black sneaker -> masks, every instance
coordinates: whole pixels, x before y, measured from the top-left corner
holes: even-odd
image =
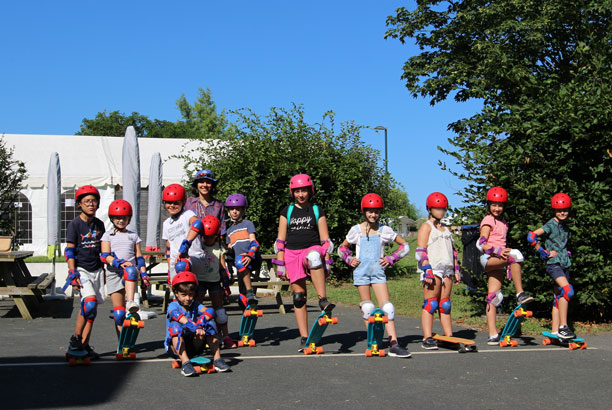
[[[529,295],[524,292],[522,292],[517,295],[517,303],[523,305],[531,302],[535,299],[533,297]]]
[[[81,351],[83,350],[82,337],[81,335],[72,335],[70,339],[69,344],[68,351]]]
[[[217,372],[225,372],[230,370],[231,368],[224,360],[223,358],[219,358],[214,361],[213,364]]]
[[[431,337],[427,337],[427,338],[423,340],[421,346],[423,349],[430,350],[438,350],[438,345],[436,341],[436,340]]]
[[[252,289],[248,290],[247,289],[246,294],[247,302],[249,306],[254,307],[258,305],[258,299],[255,293]]]
[[[306,341],[309,339],[306,337],[301,337],[300,346],[298,350],[298,352],[303,352],[306,344]]]
[[[183,362],[181,374],[186,377],[189,377],[198,376],[197,372],[190,361],[188,361],[184,363]]]
[[[87,356],[92,360],[96,360],[100,359],[100,355],[98,353],[94,351],[93,347],[88,344],[83,344],[83,349],[87,351],[88,352]]]
[[[487,345],[494,346],[499,345],[500,339],[499,334],[498,334],[494,336],[489,336],[487,341]]]
[[[324,297],[320,299],[319,300],[319,306],[321,310],[327,312],[325,313],[330,314],[335,307],[335,304],[332,303],[328,301],[329,300],[325,297]]]
[[[407,358],[411,357],[411,353],[406,349],[401,346],[397,343],[394,343],[389,350],[389,356],[394,357]]]
[[[570,327],[566,325],[561,327],[560,326],[558,333],[559,338],[564,339],[572,339],[576,338],[576,336],[574,332],[569,328]]]

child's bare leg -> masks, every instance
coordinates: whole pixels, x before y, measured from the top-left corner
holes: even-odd
[[[252,287],[250,275],[251,273],[249,269],[248,268],[238,274],[241,279],[242,280],[246,290],[252,289]]]
[[[556,310],[553,306],[552,327],[552,332],[557,332],[560,327],[567,325],[567,318],[568,308],[569,302],[563,297],[558,297],[557,302],[557,306]],[[563,276],[559,276],[555,281],[558,287],[562,288],[569,285],[568,280]],[[556,297],[562,292],[555,286],[554,293]],[[555,316],[555,310],[557,311]]]
[[[505,272],[504,270],[498,271],[488,271],[489,267],[489,264],[487,264],[487,272],[489,276],[488,281],[488,294],[491,295],[501,290],[503,279]],[[491,303],[487,303],[486,312],[487,323],[489,332],[489,336],[494,336],[498,334],[496,322],[496,306]]]
[[[216,335],[207,335],[206,338],[208,344],[213,354],[213,360],[217,360],[217,359],[221,358],[220,350],[219,337]]]
[[[450,306],[450,300],[452,289],[453,284],[453,280],[451,276],[446,276],[442,282],[439,312],[440,310],[440,320],[445,336],[453,336],[451,313]],[[447,303],[449,307],[447,309]]]
[[[389,297],[388,288],[386,283],[377,283],[371,285],[375,295],[377,301],[380,308],[389,316],[389,312],[385,311],[384,305],[391,302]],[[391,345],[397,342],[398,339],[394,319],[394,317],[389,317],[389,321],[385,326],[389,340]],[[392,304],[391,306],[393,311],[394,316],[394,309]]]
[[[306,292],[306,286],[305,279],[301,279],[291,284],[292,289],[294,296],[294,311],[296,320],[301,337],[308,337],[308,322],[306,305],[305,301],[307,293]],[[303,305],[299,307],[295,306],[297,297],[304,298]],[[299,296],[295,297],[297,293]],[[299,302],[300,304],[303,302]]]
[[[314,287],[317,293],[319,299],[326,297],[326,290],[325,279],[324,268],[314,269],[310,271],[311,275],[311,279]]]
[[[209,293],[210,295],[212,307],[214,308],[216,317],[216,323],[221,337],[225,337],[229,335],[228,332],[228,321],[226,312],[223,306],[223,291],[213,292]]]
[[[178,356],[183,364],[190,360],[186,352],[185,347],[184,339],[181,337],[175,336],[173,337],[172,338],[172,343],[171,347],[173,352]],[[180,339],[180,345],[178,350],[177,351],[176,347],[179,342]]]
[[[424,295],[424,306],[421,313],[421,318],[424,340],[433,336],[433,324],[435,311],[433,306],[429,306],[427,301],[433,298],[439,303],[441,288],[441,278],[435,275],[433,284],[423,283]]]
[[[130,281],[126,280],[124,285],[125,289],[125,299],[128,301],[133,301],[134,299],[135,292],[136,288],[136,282],[134,281]]]
[[[357,287],[360,297],[360,301],[363,302],[367,301],[371,301],[371,298],[370,285],[361,285]],[[367,319],[364,319],[364,323],[366,331],[367,333],[368,323]]]
[[[515,287],[516,293],[519,294],[523,292],[522,279],[522,264],[520,263],[514,263],[510,265],[511,276]]]

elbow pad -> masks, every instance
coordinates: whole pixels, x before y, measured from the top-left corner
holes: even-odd
[[[112,255],[108,252],[103,252],[100,254],[100,258],[102,262],[102,263],[107,264],[107,260],[106,258]]]
[[[321,242],[321,244],[326,253],[330,254],[330,255],[332,254],[334,249],[334,245],[330,238],[326,240]]]
[[[535,247],[539,242],[539,240],[538,235],[537,235],[533,232],[529,232],[527,236],[527,240],[530,245]]]
[[[201,220],[202,219],[198,219],[192,224],[191,229],[193,231],[194,231],[199,234],[202,232],[203,228],[203,224]]]
[[[417,260],[418,265],[422,270],[423,262],[428,260],[427,248],[417,248],[415,254],[415,256]]]
[[[481,236],[477,242],[476,245],[477,249],[481,252],[485,252],[483,247],[488,243],[488,238]]]
[[[78,249],[75,247],[66,247],[64,250],[64,255],[67,262],[68,262],[69,259],[75,259],[76,261],[77,257]]]
[[[274,250],[276,254],[277,253],[281,251],[285,251],[285,247],[286,241],[280,239],[276,239],[274,246]]]
[[[340,245],[338,249],[338,254],[346,264],[350,266],[351,263],[353,259],[353,257],[348,247]]]
[[[250,247],[246,254],[252,259],[256,256],[255,255],[259,248],[259,245],[257,241],[255,240],[254,240],[250,242]]]
[[[140,256],[136,258],[136,265],[139,269],[142,268],[146,268],[146,265],[144,257]]]

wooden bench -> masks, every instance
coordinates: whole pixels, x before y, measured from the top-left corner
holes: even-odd
[[[32,256],[33,252],[23,251],[14,252],[0,253],[0,295],[6,295],[11,296],[15,303],[23,318],[28,320],[32,320],[32,312],[38,309],[45,293],[54,283],[55,274],[51,273],[45,273],[37,277],[32,277],[23,259]]]

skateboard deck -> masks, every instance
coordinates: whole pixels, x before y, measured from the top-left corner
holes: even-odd
[[[313,354],[319,354],[323,353],[323,347],[318,345],[325,331],[329,324],[338,324],[338,317],[331,317],[331,310],[326,311],[322,311],[313,325],[310,331],[307,339],[305,343],[304,354],[308,355]]]
[[[550,345],[552,344],[567,347],[571,350],[575,350],[579,349],[582,350],[587,348],[587,342],[582,338],[564,339],[547,331],[542,332],[542,334],[545,337],[542,342],[545,345]]]
[[[520,330],[522,322],[524,321],[526,317],[531,317],[534,312],[525,310],[522,304],[519,304],[512,312],[509,317],[500,335],[500,341],[499,343],[500,347],[504,347],[508,346],[515,347],[518,345],[518,342],[512,338]]]
[[[257,321],[257,319],[263,315],[263,310],[256,310],[257,304],[252,305],[254,306],[248,305],[244,311],[241,321],[239,335],[240,339],[238,342],[238,347],[250,346],[251,347],[255,346],[256,342],[252,338]]]
[[[194,368],[198,374],[206,373],[210,374],[211,373],[215,373],[216,371],[214,367],[213,362],[209,359],[203,356],[198,356],[190,359],[190,360]],[[172,360],[172,368],[177,369],[182,368],[182,362],[179,360]]]
[[[368,318],[367,337],[368,346],[364,354],[368,357],[375,356],[383,357],[387,354],[384,349],[380,349],[384,336],[385,328],[385,324],[388,323],[388,316],[379,308],[375,308]]]
[[[125,319],[119,336],[119,340],[116,355],[116,360],[129,359],[136,359],[136,354],[133,350],[135,346],[135,343],[139,333],[139,330],[144,327],[144,321],[140,320],[140,316],[136,313],[130,313]]]
[[[87,356],[88,352],[85,350],[69,350],[65,354],[66,359],[71,367],[78,365],[91,365],[91,359]]]
[[[454,347],[458,347],[458,352],[460,353],[473,352],[477,352],[477,347],[474,340],[436,334],[433,334],[432,338],[445,343],[442,344],[450,344]]]

